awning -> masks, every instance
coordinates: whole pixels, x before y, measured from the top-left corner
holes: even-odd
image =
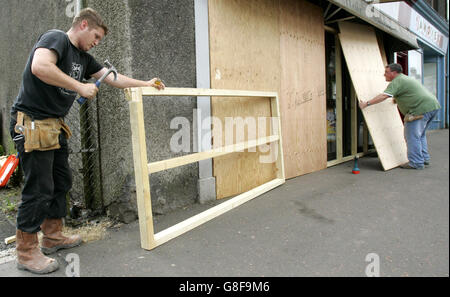
[[[373,26],[385,32],[406,44],[413,49],[418,49],[420,48],[417,42],[416,36],[406,28],[396,21],[378,10],[371,4],[371,1],[357,0],[327,0],[331,3],[337,6],[351,14],[363,20]]]

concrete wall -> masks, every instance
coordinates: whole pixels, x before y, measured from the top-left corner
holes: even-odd
[[[66,12],[67,2],[59,0],[45,1],[39,1],[37,6],[37,1],[29,0],[20,0],[16,1],[4,0],[0,0],[0,63],[2,71],[0,71],[0,90],[1,128],[1,141],[5,148],[9,149],[14,148],[8,130],[10,117],[9,112],[11,106],[19,91],[22,75],[28,57],[33,45],[41,34],[50,29],[57,28],[66,28],[71,24],[71,19],[66,16]]]
[[[0,12],[0,65],[3,70],[0,74],[0,87],[2,130],[2,143],[9,153],[13,153],[14,147],[9,133],[10,109],[19,91],[23,71],[32,48],[39,36],[48,30],[56,28],[66,31],[70,28],[75,11],[76,1],[55,0],[38,2],[30,0],[11,1],[1,0],[0,4],[2,8]],[[78,205],[84,205],[83,188],[83,182],[80,170],[82,166],[81,154],[71,154],[69,158],[74,178],[73,185],[70,195],[72,202]],[[81,136],[80,125],[79,107],[75,106],[65,119],[73,133],[73,137],[68,141],[72,150],[80,150],[80,140]]]
[[[97,10],[103,17],[111,32],[99,46],[90,53],[101,63],[107,58],[121,73],[138,79],[149,80],[158,75],[170,87],[196,87],[194,4],[193,0],[150,1],[138,0],[84,0],[84,4]],[[97,100],[101,175],[103,203],[109,215],[128,222],[137,218],[134,175],[128,105],[122,91],[102,84]],[[10,107],[18,91],[22,73],[28,54],[38,35],[50,28],[68,29],[71,19],[64,14],[66,7],[70,3],[64,0],[44,1],[15,1],[1,0],[0,41],[0,62],[4,70],[0,75],[0,96],[8,100],[1,100],[3,119]],[[170,158],[181,155],[171,152],[169,143],[176,130],[169,129],[171,120],[176,117],[185,117],[190,121],[192,134],[193,111],[196,107],[196,98],[160,97],[158,98],[145,98],[144,109],[146,120],[147,146],[149,162]],[[152,175],[150,180],[153,210],[157,214],[197,202],[198,164],[193,164]],[[3,127],[7,127],[4,120]]]
[[[119,1],[115,0],[103,1],[91,1],[87,4],[101,13],[110,28],[111,32],[100,46],[93,53],[100,62],[108,58],[120,72],[138,79],[149,80],[157,76],[163,79],[167,86],[176,87],[195,87],[195,66],[194,11],[193,1],[180,0],[176,1]],[[102,177],[104,205],[108,208],[108,213],[125,221],[132,220],[136,215],[134,177],[128,105],[121,90],[106,87],[101,90],[98,100]],[[148,158],[149,162],[170,158],[178,155],[172,153],[169,146],[171,137],[177,131],[169,129],[171,120],[176,117],[186,117],[192,124],[192,114],[197,102],[192,98],[164,98],[145,98],[144,109],[146,124]],[[198,165],[188,166],[152,175],[150,180],[153,210],[157,214],[196,202],[197,195]]]

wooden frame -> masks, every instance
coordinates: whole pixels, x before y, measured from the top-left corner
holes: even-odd
[[[212,219],[262,194],[284,183],[285,179],[281,132],[280,112],[278,94],[274,92],[242,91],[230,90],[170,88],[160,91],[150,87],[134,88],[125,89],[125,94],[129,104],[135,174],[138,211],[141,240],[141,248],[150,250]],[[235,144],[207,151],[156,162],[148,163],[147,156],[142,96],[205,96],[228,97],[265,97],[271,99],[271,117],[277,121],[278,131],[271,131],[271,136]],[[276,163],[277,173],[276,178],[268,182],[181,222],[154,235],[150,189],[149,174],[176,167],[237,152],[269,143],[278,143],[278,147]]]

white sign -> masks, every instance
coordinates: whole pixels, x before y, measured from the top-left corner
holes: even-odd
[[[412,10],[411,15],[410,26],[410,30],[432,45],[438,48],[445,53],[448,45],[448,37],[445,36],[430,23],[424,18],[414,10]]]
[[[446,53],[449,39],[410,6],[403,2],[395,2],[391,3],[379,3],[375,4],[376,8],[397,21],[403,26],[408,27],[409,30],[414,33],[429,45],[440,51],[444,54]]]

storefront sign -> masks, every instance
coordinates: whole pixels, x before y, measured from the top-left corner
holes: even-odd
[[[350,13],[358,17],[381,30],[386,32],[409,45],[413,48],[419,48],[416,39],[415,35],[405,28],[396,20],[380,12],[376,9],[374,5],[369,4],[362,0],[330,0],[328,1],[344,9]]]
[[[410,30],[429,43],[433,46],[438,48],[441,52],[445,54],[448,44],[448,37],[445,36],[438,30],[429,22],[414,10],[412,10],[411,15]]]
[[[403,2],[396,2],[394,3],[380,3],[373,5],[378,9],[395,20],[415,34],[423,41],[427,43],[431,47],[445,55],[449,39],[410,6]]]

